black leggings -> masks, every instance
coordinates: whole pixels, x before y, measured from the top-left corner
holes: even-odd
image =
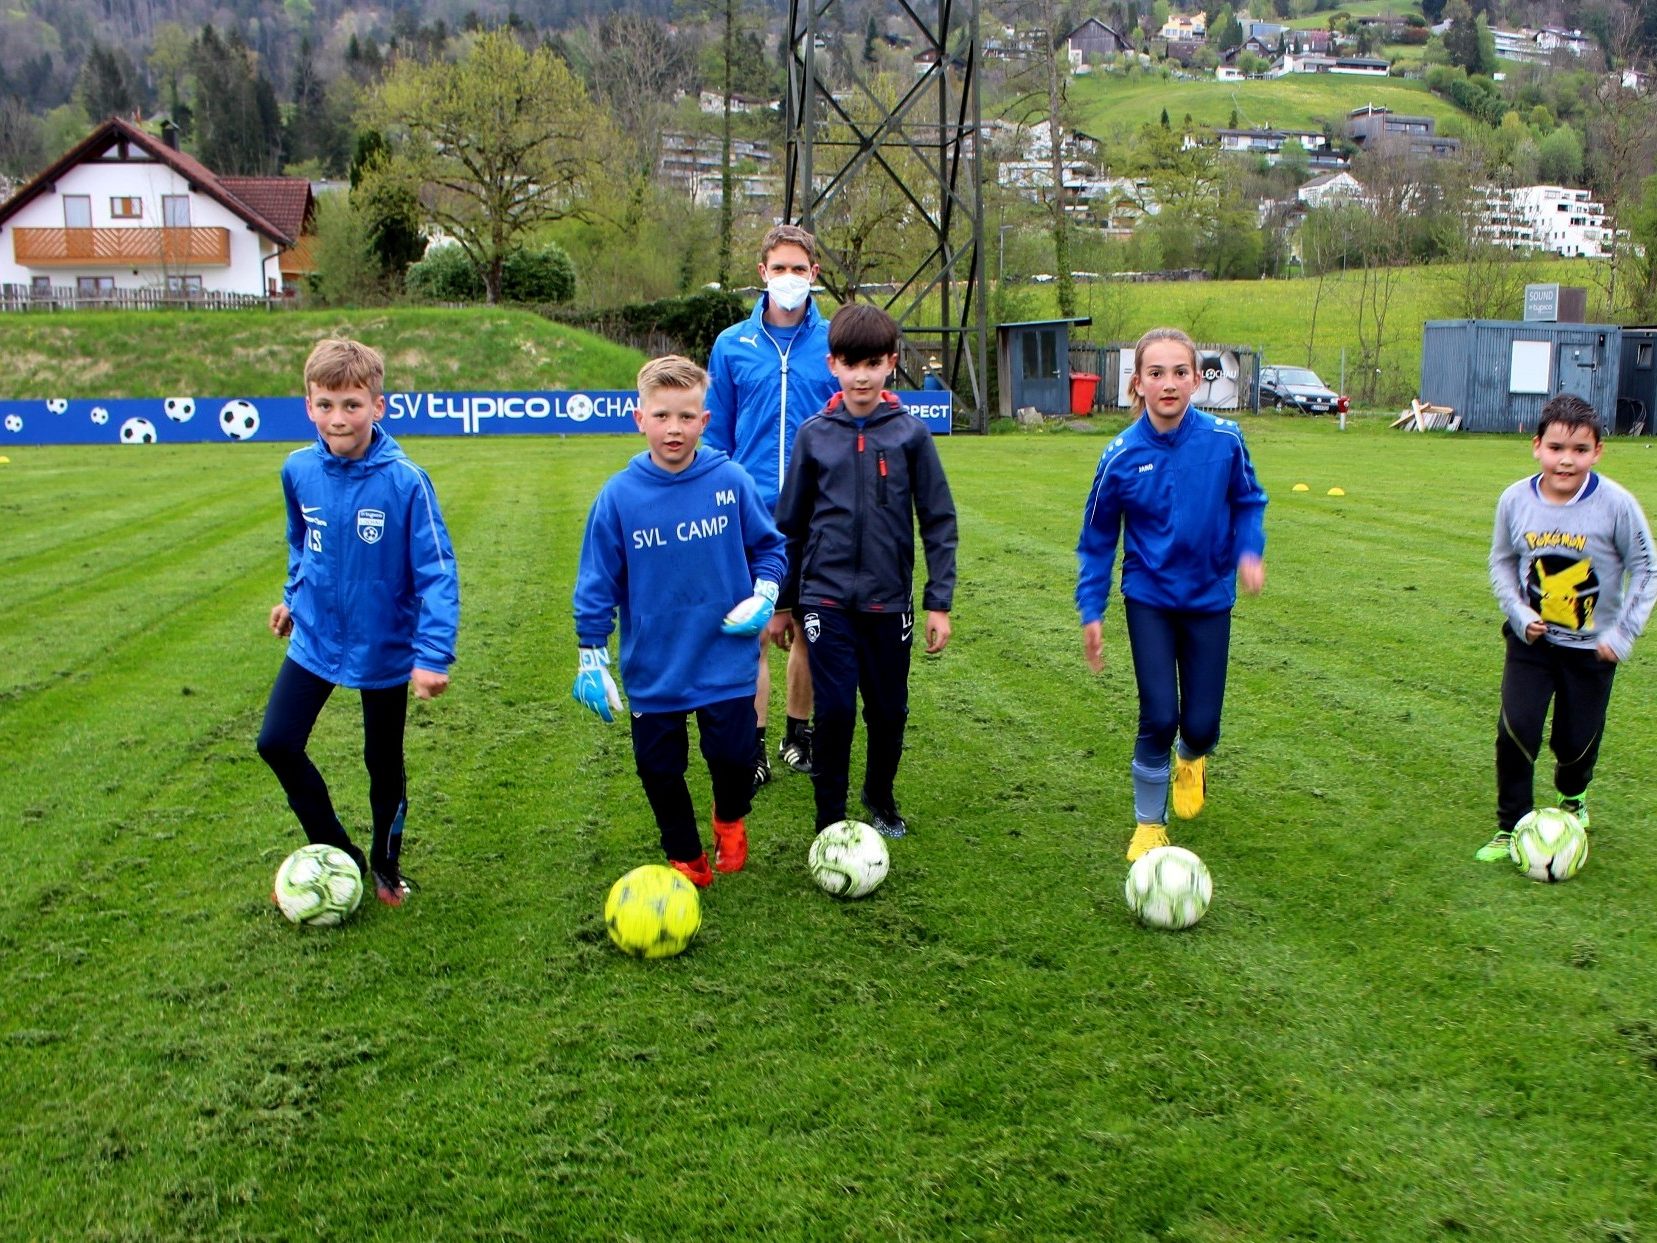
[[[1534,806],[1533,780],[1550,700],[1553,705],[1553,720],[1548,742],[1555,759],[1554,782],[1560,794],[1573,797],[1585,793],[1593,775],[1617,664],[1600,660],[1593,649],[1571,648],[1546,642],[1545,637],[1527,645],[1503,625],[1507,651],[1501,689],[1501,712],[1496,743],[1498,829],[1511,830]]]
[[[338,819],[325,781],[306,753],[309,736],[335,685],[286,658],[273,686],[257,744],[258,752],[276,775],[310,842],[332,845],[348,852],[362,868],[365,860]],[[361,690],[364,739],[364,760],[370,779],[369,798],[373,821],[370,864],[377,869],[397,862],[406,810],[406,791],[403,748],[407,703],[407,683],[392,687]]]

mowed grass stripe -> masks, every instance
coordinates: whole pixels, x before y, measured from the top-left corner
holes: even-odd
[[[910,742],[899,790],[916,819],[885,889],[861,904],[830,903],[804,877],[810,782],[783,774],[755,805],[753,862],[706,894],[704,936],[685,958],[646,966],[610,951],[596,914],[609,880],[656,849],[622,721],[606,728],[571,703],[568,595],[584,509],[625,442],[526,448],[416,442],[413,455],[433,471],[460,548],[468,617],[453,694],[412,714],[410,867],[428,886],[402,913],[371,909],[335,935],[304,937],[274,918],[262,889],[298,833],[249,741],[281,644],[213,658],[228,682],[200,758],[121,791],[126,827],[82,870],[66,857],[57,898],[7,943],[0,1098],[33,1103],[0,1119],[21,1175],[0,1201],[9,1232],[192,1235],[378,1230],[388,1217],[431,1231],[528,1234],[903,1237],[1550,1238],[1650,1214],[1637,1155],[1650,1150],[1653,1091],[1637,1051],[1654,1005],[1648,922],[1621,907],[1653,879],[1638,851],[1614,845],[1569,886],[1545,887],[1465,861],[1476,840],[1453,806],[1486,807],[1496,651],[1481,559],[1494,493],[1454,478],[1484,454],[1505,473],[1515,445],[1439,439],[1477,556],[1414,610],[1426,620],[1467,610],[1490,625],[1380,649],[1367,672],[1344,577],[1383,580],[1419,552],[1415,536],[1353,556],[1287,522],[1277,527],[1268,596],[1240,607],[1227,727],[1210,808],[1182,831],[1217,871],[1216,909],[1186,936],[1138,932],[1120,902],[1126,774],[1135,710],[1119,607],[1109,615],[1105,676],[1084,670],[1071,600],[1075,530],[1100,440],[1056,435],[946,445],[965,532],[956,642],[940,661],[916,660]],[[1279,450],[1384,475],[1397,439],[1338,441],[1302,421],[1251,424],[1263,474]],[[355,701],[341,695],[318,727],[319,760],[360,823]],[[1346,635],[1318,691],[1435,717],[1416,740],[1291,691],[1319,669],[1317,641]],[[1620,675],[1606,776],[1637,767],[1636,739],[1654,723],[1638,660]],[[1632,837],[1651,796],[1610,783],[1597,810],[1612,844]],[[120,680],[96,681],[111,712],[133,712]],[[1479,663],[1434,680],[1434,649]],[[281,579],[279,558],[253,612],[257,627]],[[1329,591],[1300,589],[1322,555]],[[1562,1055],[1579,1080],[1560,1087],[1550,1067]],[[1549,1072],[1520,1054],[1547,1047]]]

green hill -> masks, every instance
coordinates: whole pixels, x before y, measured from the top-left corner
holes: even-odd
[[[1277,79],[1179,81],[1149,76],[1100,73],[1072,79],[1071,96],[1078,108],[1079,129],[1098,136],[1131,132],[1144,125],[1157,123],[1164,109],[1176,124],[1188,114],[1198,126],[1229,127],[1234,110],[1240,127],[1320,128],[1326,121],[1337,127],[1348,111],[1370,103],[1400,112],[1446,119],[1460,115],[1453,105],[1428,91],[1423,82],[1326,74],[1296,74]]]
[[[0,353],[7,361],[0,397],[22,399],[61,396],[144,397],[180,393],[275,395],[299,392],[302,364],[314,342],[327,335],[350,334],[381,350],[387,359],[388,386],[443,390],[503,390],[631,387],[643,357],[639,352],[521,310],[494,308],[468,309],[382,308],[344,311],[84,312],[0,316]]]

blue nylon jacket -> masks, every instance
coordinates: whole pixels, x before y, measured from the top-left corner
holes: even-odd
[[[828,369],[828,323],[819,313],[814,299],[808,301],[805,315],[786,351],[763,318],[769,295],[762,293],[750,316],[720,333],[709,357],[710,387],[706,398],[710,419],[702,441],[706,448],[722,450],[752,475],[766,508],[775,508],[799,426],[828,404],[841,387]]]
[[[294,622],[288,655],[318,677],[348,688],[379,689],[407,682],[414,667],[445,673],[454,660],[459,613],[459,585],[454,553],[429,476],[407,458],[394,439],[376,425],[370,445],[362,459],[345,459],[332,454],[322,438],[286,458],[281,474],[287,513],[288,573],[282,596]]]
[[[1153,607],[1201,612],[1224,612],[1235,605],[1237,564],[1243,555],[1263,556],[1265,544],[1263,517],[1268,497],[1257,481],[1238,423],[1189,407],[1173,432],[1159,433],[1144,414],[1110,442],[1102,454],[1086,506],[1078,549],[1079,568],[1076,601],[1083,625],[1101,619],[1107,603],[1118,537],[1123,545],[1122,596]]]
[[[642,451],[605,484],[590,508],[572,601],[578,643],[602,648],[620,615],[620,668],[629,706],[634,713],[685,711],[756,692],[755,638],[722,634],[721,623],[728,610],[750,596],[757,577],[781,583],[786,565],[782,537],[759,498],[753,479],[720,451],[701,448],[683,472],[666,472]]]

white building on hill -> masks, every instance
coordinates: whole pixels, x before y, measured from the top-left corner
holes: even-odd
[[[1612,236],[1602,205],[1594,201],[1589,190],[1545,185],[1535,185],[1511,189],[1487,188],[1485,195],[1488,216],[1480,234],[1513,249],[1543,250],[1565,257],[1605,258],[1609,253]]]

